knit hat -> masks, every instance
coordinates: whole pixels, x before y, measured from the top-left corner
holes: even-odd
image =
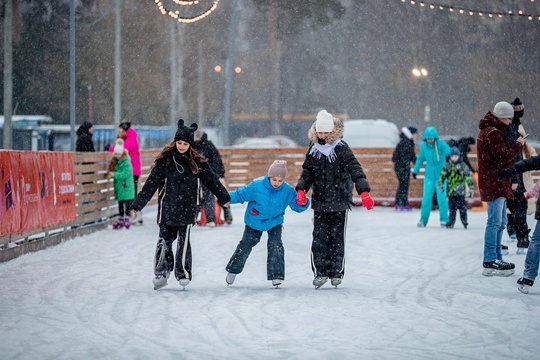
[[[519,98],[515,98],[515,100],[510,104],[513,106],[514,112],[514,116],[521,118],[524,114],[524,106],[520,100]]]
[[[321,110],[317,115],[316,121],[315,126],[316,124],[316,132],[332,132],[334,127],[334,125],[333,116],[325,110]]]
[[[407,138],[412,140],[412,135],[417,132],[417,129],[413,127],[402,127],[401,131]],[[414,132],[410,130],[413,129],[414,131]]]
[[[496,104],[493,110],[492,114],[498,118],[505,118],[512,119],[514,116],[514,108],[509,103],[502,101]]]
[[[269,168],[268,173],[268,177],[280,177],[284,179],[286,177],[287,173],[286,164],[288,163],[284,160],[275,160]]]
[[[178,128],[176,132],[174,137],[174,141],[184,141],[190,144],[191,145],[193,145],[194,141],[194,133],[198,128],[198,124],[194,123],[189,127],[185,126],[184,124],[184,120],[179,118],[178,123]]]
[[[124,142],[121,138],[117,138],[119,139],[116,139],[116,144],[114,147],[113,154],[116,155],[123,155],[124,151]]]
[[[411,134],[414,134],[418,132],[416,131],[418,131],[416,127],[412,126],[409,126],[407,127]]]
[[[450,156],[458,155],[459,157],[460,153],[460,152],[458,148],[454,146],[454,147],[451,148],[450,152]]]

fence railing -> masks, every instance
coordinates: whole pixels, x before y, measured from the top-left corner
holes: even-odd
[[[75,220],[29,231],[0,237],[0,262],[59,243],[70,238],[106,228],[110,221],[117,213],[117,203],[114,198],[113,180],[106,178],[107,168],[111,155],[105,151],[95,153],[76,153],[74,166],[76,183],[76,206],[77,216]],[[226,170],[226,185],[229,191],[245,185],[255,178],[265,175],[271,163],[277,159],[287,160],[287,182],[294,186],[299,178],[307,147],[297,148],[259,149],[237,148],[219,148]],[[362,165],[371,187],[371,194],[377,205],[392,206],[398,183],[393,169],[392,154],[395,149],[385,148],[358,148],[353,150]],[[152,168],[154,160],[161,149],[141,150],[142,174],[139,180],[139,187],[143,186]],[[411,179],[409,194],[410,203],[416,206],[420,205],[423,188],[423,168],[417,179]],[[477,206],[481,205],[476,185],[474,198],[468,200],[469,206]],[[476,153],[473,149],[469,156],[471,163],[476,167]],[[157,203],[157,193],[149,204]],[[533,173],[535,178],[539,177],[540,173]],[[359,198],[355,196],[355,202],[359,204]]]

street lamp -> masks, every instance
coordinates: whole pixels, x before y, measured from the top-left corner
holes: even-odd
[[[412,70],[412,74],[414,77],[421,78],[425,79],[428,83],[428,93],[431,93],[432,87],[432,83],[429,77],[428,76],[429,72],[426,68],[422,68],[414,67]],[[426,105],[424,109],[424,121],[429,123],[430,119],[430,106]]]

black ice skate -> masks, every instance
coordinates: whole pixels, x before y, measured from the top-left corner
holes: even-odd
[[[508,263],[501,260],[496,260],[491,262],[483,262],[483,270],[482,275],[487,276],[509,276],[515,273],[515,265],[512,263]]]
[[[522,277],[521,278],[517,280],[518,288],[519,291],[525,294],[528,294],[530,287],[532,287],[535,281]]]

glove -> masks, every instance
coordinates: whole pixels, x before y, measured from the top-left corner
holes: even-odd
[[[513,168],[509,167],[511,168],[504,169],[499,172],[499,176],[502,178],[507,178],[511,177],[514,173]]]
[[[412,173],[412,177],[415,179],[417,179],[417,174],[416,173]]]
[[[301,206],[305,206],[307,204],[306,191],[302,189],[298,189],[297,192],[296,200],[297,204]]]
[[[528,201],[530,198],[529,194],[526,194],[525,197],[526,200]]]
[[[374,202],[372,198],[368,192],[362,192],[360,196],[361,196],[362,204],[368,210],[372,210],[374,207]]]

